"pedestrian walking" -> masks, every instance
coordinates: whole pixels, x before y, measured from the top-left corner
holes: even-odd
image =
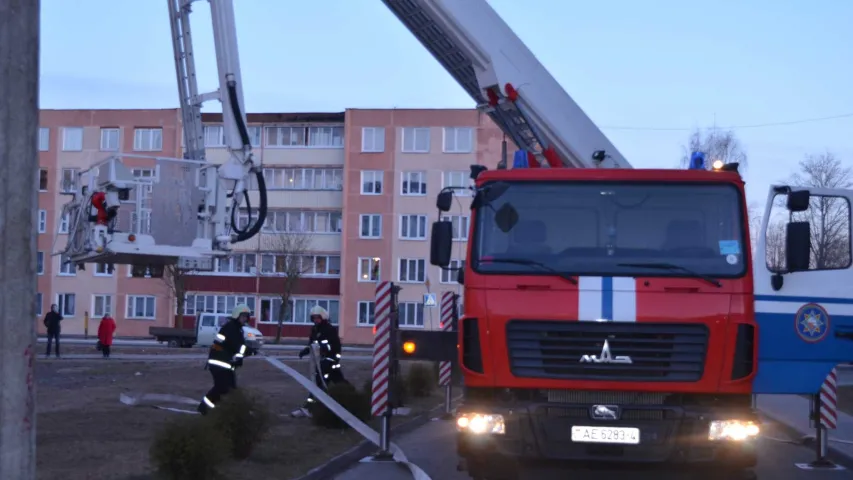
[[[47,344],[45,358],[50,357],[52,348],[53,341],[55,341],[55,354],[56,358],[60,358],[60,334],[61,328],[60,324],[64,317],[59,313],[57,304],[52,304],[49,312],[45,316],[43,322],[47,331]]]
[[[110,358],[111,348],[113,343],[113,339],[116,328],[116,324],[114,319],[109,314],[105,314],[101,320],[98,329],[98,340],[103,357],[104,358]]]

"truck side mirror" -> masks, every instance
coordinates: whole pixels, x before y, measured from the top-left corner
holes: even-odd
[[[790,191],[787,195],[787,209],[791,212],[801,212],[809,210],[810,198],[810,192],[807,190],[801,190],[799,191]]]
[[[457,283],[461,285],[465,284],[464,283],[464,278],[465,264],[461,263],[458,270],[456,271],[457,275]]]
[[[440,192],[437,196],[436,205],[439,211],[443,212],[447,212],[451,210],[453,199],[453,194],[452,190],[449,190]]]
[[[792,272],[805,271],[809,270],[811,247],[810,242],[811,238],[809,221],[803,222],[791,222],[787,224],[786,229],[785,250],[786,268],[787,272]]]
[[[431,232],[430,255],[430,264],[444,268],[448,266],[451,259],[453,226],[451,221],[442,220],[442,221],[433,222]]]

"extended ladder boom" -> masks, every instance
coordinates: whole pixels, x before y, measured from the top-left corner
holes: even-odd
[[[433,55],[516,145],[523,150],[534,153],[539,161],[553,167],[608,168],[632,168],[628,162],[485,0],[381,0]]]

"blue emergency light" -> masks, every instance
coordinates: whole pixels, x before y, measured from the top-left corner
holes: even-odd
[[[529,164],[528,155],[527,151],[523,150],[517,150],[514,154],[513,164],[513,168],[529,168]]]
[[[688,169],[695,170],[705,170],[706,166],[705,161],[706,157],[704,152],[697,152],[699,151],[691,153],[690,161]]]

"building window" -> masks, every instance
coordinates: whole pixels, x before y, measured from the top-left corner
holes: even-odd
[[[365,238],[376,239],[381,238],[382,226],[382,217],[378,214],[362,214],[360,217],[360,238]]]
[[[470,218],[468,216],[458,215],[452,215],[448,216],[443,216],[442,221],[451,221],[453,226],[453,240],[460,241],[467,241],[468,237],[469,225]]]
[[[44,252],[38,250],[37,255],[37,274],[39,275],[43,275],[44,273]]]
[[[339,127],[325,126],[321,127],[308,127],[308,133],[307,137],[308,141],[308,146],[312,147],[329,148],[343,148],[343,127]]]
[[[127,301],[126,318],[131,319],[154,319],[156,316],[156,297],[144,295],[127,295]]]
[[[280,254],[266,253],[261,255],[261,273],[268,274],[286,274],[289,272],[297,272],[301,275],[306,276],[340,276],[340,255],[303,255],[296,257]]]
[[[225,147],[224,128],[222,125],[209,125],[204,127],[204,146],[210,148]]]
[[[339,168],[266,168],[263,171],[266,187],[271,190],[275,189],[296,190],[342,190],[342,182],[343,170]]]
[[[315,127],[266,127],[266,146],[273,147],[304,147],[327,148],[343,148],[343,126],[317,126]]]
[[[143,234],[151,234],[151,215],[152,213],[151,209],[143,208],[138,213],[132,210],[130,217],[130,227],[129,229],[130,233]]]
[[[107,263],[100,263],[100,262],[96,264],[94,275],[97,276],[112,276],[113,272],[110,267]]]
[[[254,296],[234,295],[216,295],[194,294],[187,294],[184,306],[186,315],[196,315],[202,313],[210,313],[218,315],[230,315],[233,309],[239,304],[246,304],[252,312],[255,312],[255,302],[256,298]]]
[[[380,259],[377,257],[360,257],[358,260],[358,281],[363,282],[375,282],[379,281],[380,275]]]
[[[120,130],[117,128],[101,128],[100,133],[100,151],[118,151],[120,146]]]
[[[47,214],[46,210],[38,210],[38,233],[46,233],[47,218]]]
[[[463,171],[450,171],[443,173],[443,187],[458,187],[454,189],[454,195],[471,195],[470,191],[466,190],[474,183],[470,178],[470,173]]]
[[[362,147],[361,151],[365,153],[379,153],[384,152],[385,140],[385,128],[381,127],[362,127]]]
[[[39,292],[36,293],[35,303],[35,307],[36,315],[39,316],[43,315],[43,294]]]
[[[417,240],[425,240],[426,238],[427,215],[401,215],[400,220],[400,239]]]
[[[163,143],[162,128],[136,128],[134,131],[134,151],[161,151],[163,148]]]
[[[440,282],[446,284],[453,284],[457,283],[458,276],[459,270],[464,266],[464,260],[452,260],[449,264],[447,269],[442,268],[441,273],[441,277]]]
[[[292,210],[274,210],[268,212],[262,231],[266,233],[340,233],[342,227],[341,212],[306,211]],[[238,215],[238,221],[244,228],[248,223],[248,213],[244,211]]]
[[[44,127],[39,128],[38,147],[38,151],[48,151],[50,142],[50,131],[48,127]]]
[[[295,297],[291,301],[289,308],[282,310],[282,299],[278,297],[270,297],[260,299],[260,313],[258,317],[258,322],[263,323],[278,323],[281,318],[282,323],[293,324],[311,324],[310,315],[310,310],[314,307],[318,305],[326,310],[329,314],[329,321],[334,325],[339,325],[339,301],[335,299],[316,299]]]
[[[411,259],[401,258],[399,261],[399,273],[398,278],[400,282],[415,283],[424,283],[426,278],[426,265],[424,259]]]
[[[369,170],[365,170],[361,172],[361,195],[380,195],[383,190],[383,171]]]
[[[261,144],[262,127],[258,126],[248,126],[248,130],[250,141],[251,146],[255,147],[259,147]]]
[[[239,274],[256,274],[256,264],[257,258],[255,254],[233,254],[229,257],[216,259],[214,271],[218,273]]]
[[[357,326],[371,326],[375,324],[375,301],[358,301],[358,309]]]
[[[60,221],[59,230],[58,234],[68,234],[69,232],[70,225],[69,224],[69,217],[67,212],[64,212],[61,217]]]
[[[94,318],[99,318],[103,317],[107,315],[112,315],[112,299],[113,299],[112,295],[93,295],[93,304],[92,309]]]
[[[72,293],[61,293],[57,295],[57,302],[58,312],[64,317],[71,317],[75,316],[76,312],[76,294]]]
[[[414,196],[422,196],[427,194],[427,187],[426,172],[422,171],[412,171],[410,172],[402,172],[401,191],[401,195]]]
[[[424,327],[424,304],[419,302],[400,302],[398,306],[399,318],[399,327]]]
[[[443,133],[444,137],[443,148],[444,153],[471,153],[473,150],[473,129],[469,127],[445,127]]]
[[[402,129],[402,152],[407,153],[428,153],[430,145],[430,129],[425,127],[407,127]]]
[[[73,193],[77,191],[79,169],[75,168],[63,168],[61,172],[60,187],[60,191],[64,193]]]
[[[48,189],[49,182],[47,169],[41,168],[39,171],[39,191],[47,191]]]
[[[62,130],[62,151],[82,151],[83,147],[83,127],[64,127]]]
[[[73,263],[68,261],[68,257],[64,255],[60,255],[60,275],[65,276],[76,276],[76,265]]]

